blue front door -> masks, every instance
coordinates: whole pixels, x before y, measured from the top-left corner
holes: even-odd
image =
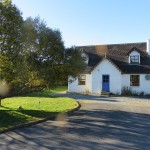
[[[102,75],[102,91],[105,91],[109,92],[110,91],[109,84],[109,75]]]

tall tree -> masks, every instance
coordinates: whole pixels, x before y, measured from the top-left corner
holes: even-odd
[[[23,87],[25,83],[25,82],[24,78],[26,74],[23,69],[25,64],[23,53],[23,34],[22,30],[23,20],[21,14],[21,13],[18,8],[14,5],[12,3],[10,0],[4,0],[0,2],[0,48],[0,79],[3,80],[7,81],[14,89],[18,87],[18,91],[22,85]]]
[[[58,73],[59,70],[58,65],[59,67],[62,63],[64,59],[64,44],[62,40],[61,33],[57,30],[53,30],[46,26],[45,22],[43,21],[38,17],[34,19],[32,18],[27,18],[27,20],[25,22],[25,27],[29,29],[29,32],[26,32],[26,48],[28,52],[27,52],[29,55],[29,64],[33,66],[30,67],[33,67],[33,70],[37,71],[40,78],[42,78],[47,86],[52,85],[54,85],[57,79],[56,77]]]
[[[12,4],[10,0],[4,0],[0,2],[0,80],[4,80],[8,82],[16,92],[20,92],[22,90],[29,87],[30,88],[36,86],[50,86],[67,83],[67,79],[69,75],[76,76],[84,67],[84,57],[83,59],[79,50],[73,47],[68,49],[65,49],[61,34],[59,30],[54,30],[48,27],[45,22],[38,17],[34,18],[34,19],[30,17],[23,21],[22,17],[20,12],[16,6]]]
[[[61,84],[66,84],[68,80],[69,75],[73,76],[77,76],[77,74],[83,70],[85,66],[84,61],[86,60],[81,56],[81,51],[74,47],[66,49],[65,49],[61,34],[59,30],[54,30],[48,27],[47,26],[45,22],[43,21],[38,17],[34,19],[30,17],[31,18],[27,18],[24,25],[25,25],[25,31],[28,29],[28,32],[25,32],[26,34],[26,48],[28,55],[29,53],[28,61],[34,71],[35,70],[38,74],[38,76],[42,79],[43,79],[45,85],[50,86]]]
[[[85,62],[86,60],[86,58],[82,56],[82,51],[74,46],[75,47],[67,48],[66,47],[65,53],[64,69],[65,68],[64,70],[66,75],[74,77],[74,78],[84,70],[86,66]]]
[[[0,37],[0,50],[1,54],[9,56],[9,58],[12,62],[20,53],[20,52],[22,48],[22,32],[21,32],[23,20],[22,19],[20,11],[19,11],[14,4],[13,6],[10,0],[5,0],[2,2],[0,2]]]

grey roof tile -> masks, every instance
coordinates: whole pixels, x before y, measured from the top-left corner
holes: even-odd
[[[150,72],[150,58],[147,53],[146,50],[146,42],[142,42],[140,43],[132,43],[118,44],[102,45],[84,46],[79,46],[78,48],[88,55],[89,59],[88,68],[88,72],[92,71],[103,58],[106,57],[119,68],[122,73],[129,74],[133,73],[144,74],[149,74]],[[140,52],[141,56],[141,63],[139,64],[129,64],[128,61],[129,53],[133,51],[134,50]],[[90,70],[89,68],[90,66]]]

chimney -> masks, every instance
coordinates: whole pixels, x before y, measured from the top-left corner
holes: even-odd
[[[148,39],[147,42],[147,52],[149,56],[150,54],[150,39]]]

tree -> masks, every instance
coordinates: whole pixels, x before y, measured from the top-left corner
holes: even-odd
[[[20,12],[16,6],[12,4],[10,0],[4,0],[0,2],[0,80],[4,80],[8,82],[11,87],[11,90],[16,92],[15,93],[27,91],[25,90],[36,86],[49,87],[56,85],[61,85],[67,83],[67,79],[69,75],[76,76],[84,67],[84,60],[81,55],[81,52],[74,47],[66,49],[63,42],[60,30],[54,30],[48,27],[45,22],[38,17],[34,18],[29,17],[24,21],[22,17]]]
[[[9,56],[10,61],[13,61],[20,53],[22,49],[22,32],[21,32],[23,20],[22,19],[20,11],[17,9],[15,5],[12,5],[11,1],[7,0],[2,1],[4,2],[0,2],[0,11],[1,9],[0,18],[0,50],[1,54]]]
[[[64,69],[64,73],[65,77],[63,78],[66,78],[67,77],[66,81],[67,80],[68,83],[68,75],[69,76],[75,77],[74,78],[84,70],[86,66],[85,62],[86,58],[82,56],[82,51],[75,47],[70,47],[72,48],[68,48],[65,50],[65,54]]]
[[[63,62],[64,58],[64,50],[65,50],[63,41],[62,40],[61,33],[57,30],[53,30],[46,26],[46,23],[43,21],[38,17],[34,19],[30,17],[26,19],[25,24],[24,24],[26,29],[25,30],[28,28],[29,32],[26,32],[26,47],[25,45],[27,52],[29,65],[31,65],[31,68],[38,73],[39,78],[43,79],[45,81],[45,85],[50,86],[50,85],[54,85],[57,79],[56,78],[58,67]],[[56,68],[57,65],[57,70]]]
[[[26,79],[25,81],[26,71],[27,69],[24,68],[27,67],[24,59],[23,48],[23,34],[22,30],[23,24],[23,20],[20,12],[16,6],[12,4],[13,3],[9,0],[5,0],[1,2],[0,3],[0,50],[0,80],[4,80],[8,82],[11,85],[12,89],[16,90],[18,87],[18,90],[22,90],[19,88],[22,87],[25,85]]]
[[[34,19],[30,17],[26,19],[25,24],[24,24],[26,28],[25,31],[28,29],[28,32],[25,32],[26,34],[26,48],[28,55],[29,53],[28,61],[34,71],[35,70],[38,74],[39,78],[43,80],[45,85],[49,87],[50,86],[66,84],[68,80],[69,75],[73,76],[77,76],[77,74],[83,70],[85,66],[84,61],[86,60],[81,56],[81,51],[74,47],[69,48],[65,49],[61,34],[59,30],[54,30],[46,26],[46,23],[38,17]]]

